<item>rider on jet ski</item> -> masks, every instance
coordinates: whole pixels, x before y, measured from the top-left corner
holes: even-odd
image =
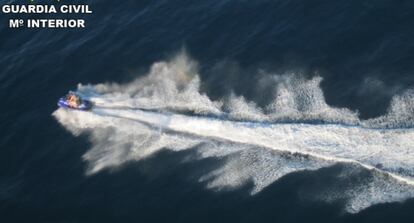
[[[57,104],[58,104],[59,107],[72,109],[86,111],[92,109],[93,105],[93,102],[87,99],[82,99],[77,93],[73,92],[70,91],[66,96],[59,99]]]
[[[69,93],[67,96],[67,100],[69,105],[72,107],[76,108],[81,104],[81,100],[80,97],[73,93]]]

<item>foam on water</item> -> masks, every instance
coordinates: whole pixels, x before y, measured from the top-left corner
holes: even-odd
[[[88,174],[93,174],[105,168],[114,168],[132,160],[140,160],[162,149],[169,149],[175,151],[194,149],[200,155],[192,159],[204,159],[210,157],[221,159],[225,162],[198,177],[200,182],[205,182],[208,187],[214,190],[230,189],[241,186],[248,182],[253,182],[252,195],[259,193],[264,188],[286,175],[293,172],[315,170],[340,163],[346,167],[336,177],[338,182],[344,182],[345,187],[336,185],[320,189],[318,196],[305,195],[328,202],[346,199],[345,209],[350,212],[356,212],[377,203],[401,201],[414,196],[414,129],[404,127],[411,127],[413,122],[413,92],[409,91],[402,95],[394,97],[388,115],[370,120],[358,120],[358,114],[347,109],[329,107],[325,101],[319,85],[321,78],[317,77],[307,80],[295,74],[269,75],[266,81],[275,84],[274,99],[267,107],[260,108],[253,102],[248,102],[245,98],[232,94],[226,99],[219,102],[210,100],[206,95],[200,92],[200,80],[197,73],[197,65],[184,54],[180,54],[171,61],[155,63],[151,68],[148,74],[126,85],[113,84],[79,85],[78,93],[93,100],[96,105],[92,112],[83,112],[59,109],[53,114],[60,123],[75,135],[88,132],[93,146],[83,157],[89,164]],[[354,176],[365,175],[364,180],[354,180],[350,183],[346,181]],[[190,111],[199,115],[186,115],[181,113]]]

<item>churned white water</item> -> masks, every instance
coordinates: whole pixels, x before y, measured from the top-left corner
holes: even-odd
[[[200,159],[211,157],[226,158],[224,163],[198,179],[213,190],[229,189],[238,187],[248,182],[253,182],[252,196],[287,174],[300,171],[315,170],[340,163],[347,166],[337,178],[344,180],[362,171],[369,171],[369,177],[362,182],[358,182],[339,188],[328,188],[312,198],[330,202],[340,199],[346,199],[345,209],[349,212],[357,212],[374,204],[401,201],[414,196],[414,128],[412,128],[414,109],[414,91],[408,91],[404,94],[395,96],[387,114],[381,117],[369,120],[360,120],[357,113],[344,108],[334,108],[327,105],[319,85],[322,79],[318,77],[307,80],[295,74],[268,75],[266,82],[274,84],[275,88],[272,102],[266,108],[261,108],[241,97],[231,94],[226,100],[213,101],[200,91],[200,81],[197,71],[197,64],[189,59],[184,53],[169,61],[156,63],[151,68],[148,74],[128,84],[122,85],[116,84],[80,85],[77,92],[93,101],[96,106],[91,112],[85,112],[61,109],[56,110],[53,115],[63,126],[76,135],[88,131],[92,147],[83,157],[89,164],[88,174],[92,174],[106,168],[118,167],[129,161],[143,159],[160,150],[167,149],[175,151],[197,149]]]

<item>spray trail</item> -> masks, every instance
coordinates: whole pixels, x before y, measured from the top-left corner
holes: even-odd
[[[90,133],[92,148],[82,157],[91,164],[88,173],[92,174],[104,168],[119,166],[128,161],[142,159],[162,149],[170,149],[175,151],[197,148],[200,157],[194,159],[210,157],[226,157],[226,163],[199,177],[200,181],[206,182],[211,189],[235,188],[250,180],[255,184],[251,194],[258,193],[264,188],[287,174],[304,170],[315,170],[342,162],[347,168],[337,177],[343,180],[367,170],[370,178],[365,182],[354,183],[337,191],[333,188],[315,198],[330,201],[344,199],[348,200],[345,209],[350,212],[356,212],[377,203],[397,201],[401,201],[414,196],[413,177],[414,173],[414,129],[405,127],[412,127],[412,91],[395,97],[388,114],[380,118],[369,120],[359,120],[357,114],[347,109],[332,108],[326,104],[319,86],[321,78],[305,80],[294,74],[269,75],[266,83],[272,82],[275,86],[274,99],[266,108],[259,108],[252,102],[247,102],[244,98],[231,95],[223,102],[212,101],[199,91],[200,81],[197,74],[197,65],[183,54],[168,62],[162,62],[154,64],[149,74],[126,85],[106,84],[91,86],[79,86],[78,92],[94,101],[97,106],[92,112],[81,112],[59,109],[53,114],[61,124],[76,135],[86,131]],[[186,115],[182,113],[189,111],[196,115]]]
[[[316,158],[339,162],[357,162],[367,168],[373,168],[377,167],[391,173],[397,178],[414,185],[413,181],[409,180],[414,174],[414,151],[412,147],[414,140],[414,130],[385,130],[371,129],[354,126],[337,125],[329,124],[324,125],[304,124],[274,124],[259,122],[240,122],[228,121],[211,118],[190,117],[177,114],[164,114],[135,110],[97,109],[93,111],[100,115],[137,121],[161,128],[191,134],[246,144],[251,144],[288,152],[312,156]],[[399,176],[399,172],[408,179]],[[393,148],[390,152],[389,148]]]

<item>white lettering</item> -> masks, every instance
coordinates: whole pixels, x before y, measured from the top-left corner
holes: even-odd
[[[60,8],[60,12],[65,13],[80,13],[89,14],[93,12],[90,10],[88,5],[62,5]]]
[[[2,8],[2,12],[7,14],[10,13],[17,14],[19,13],[23,14],[32,13],[36,14],[45,13],[57,13],[56,9],[54,5],[3,5]]]
[[[8,5],[3,5],[2,8],[2,12],[5,13],[10,13],[10,6]]]
[[[16,28],[20,26],[20,20],[18,19],[10,19],[9,22],[9,27],[12,28]]]
[[[82,19],[29,19],[28,22],[28,28],[85,28],[85,21]]]

